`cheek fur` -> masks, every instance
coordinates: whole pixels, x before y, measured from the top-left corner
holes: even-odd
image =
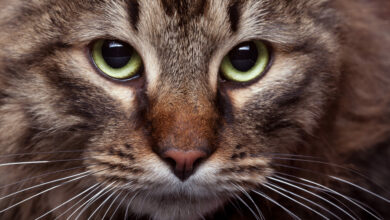
[[[388,36],[388,3],[383,0],[362,3],[358,1],[297,0],[293,1],[232,0],[80,1],[69,0],[20,2],[3,0],[0,12],[0,133],[0,183],[0,219],[34,219],[45,213],[45,218],[68,217],[75,210],[65,211],[73,205],[80,209],[73,213],[81,219],[103,218],[104,211],[116,219],[143,217],[161,220],[176,219],[248,219],[252,218],[285,219],[296,216],[312,219],[324,216],[331,218],[386,218],[390,216],[386,194],[378,188],[388,185],[389,176],[385,169],[389,155],[389,100],[388,53],[390,44]],[[240,42],[255,39],[264,40],[274,47],[274,63],[265,77],[250,85],[234,88],[218,80],[219,61],[229,50]],[[143,58],[145,69],[142,79],[123,84],[114,82],[98,74],[90,62],[83,45],[99,38],[117,38],[134,46]],[[208,155],[196,165],[192,175],[184,181],[175,175],[172,163],[162,157],[162,152],[171,148],[181,151],[205,150]],[[368,178],[363,179],[350,168],[368,171]],[[309,209],[291,198],[293,197],[313,208]],[[369,204],[375,211],[360,204]],[[111,203],[112,209],[103,209]]]
[[[129,112],[133,111],[136,104],[136,93],[139,88],[138,86],[128,86],[128,84],[123,84],[116,82],[108,80],[104,77],[100,75],[90,62],[88,56],[90,55],[84,53],[84,50],[80,49],[74,49],[66,54],[59,55],[63,58],[58,61],[65,64],[70,68],[73,69],[73,77],[80,78],[86,81],[91,84],[96,86],[100,88],[109,96],[116,101],[118,105],[117,108],[124,112]]]

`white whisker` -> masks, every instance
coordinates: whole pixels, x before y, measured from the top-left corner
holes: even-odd
[[[313,160],[297,158],[293,158],[279,157],[270,157],[273,159],[277,160],[281,160],[298,161],[303,162],[314,163],[318,164],[327,165],[340,168],[343,169],[352,171],[357,172],[349,168],[344,167],[340,165],[323,161],[317,160]]]
[[[305,192],[322,200],[333,206],[347,215],[353,219],[355,219],[355,218],[343,209],[327,199],[312,192],[303,188],[288,182],[282,180],[283,177],[279,177],[276,175],[273,177],[267,177],[270,179],[277,182],[282,183],[289,186],[300,190]],[[334,215],[334,214],[330,212],[330,214],[331,214],[338,219],[341,219],[336,215]]]
[[[79,167],[75,167],[67,169],[60,170],[52,172],[50,172],[35,176],[23,179],[19,181],[9,184],[1,186],[0,185],[0,189],[2,189],[11,186],[28,181],[34,179],[46,176],[63,172],[74,170],[81,168],[84,168],[88,166],[77,166]]]
[[[88,200],[84,203],[70,215],[67,219],[67,220],[81,208],[85,205],[85,206],[79,213],[76,217],[75,220],[79,219],[86,209],[102,196],[106,194],[106,193],[103,192],[105,191],[115,183],[116,182],[112,182],[112,183],[108,185],[105,187],[90,199]],[[109,192],[108,190],[107,192]]]
[[[206,220],[206,219],[202,214],[198,213],[197,214],[201,219],[202,220]]]
[[[134,195],[130,200],[128,203],[128,206],[127,204],[125,215],[124,220],[127,220],[128,215],[128,211],[132,202],[139,193],[138,191],[135,195],[134,193]]]
[[[319,191],[325,194],[338,202],[344,207],[352,214],[355,216],[351,217],[348,213],[347,215],[354,219],[360,219],[353,210],[349,209],[351,208],[345,204],[331,194],[330,194],[328,190],[311,185],[303,183],[289,179],[282,177],[278,176],[276,177],[281,178],[286,181],[306,187]],[[279,172],[274,172],[281,175],[288,176],[288,177],[297,178],[296,176],[291,175]],[[276,176],[275,174],[274,176]],[[344,213],[346,213],[345,211]]]
[[[273,156],[274,155],[284,157],[299,158],[306,159],[304,158],[311,159],[321,159],[321,157],[310,156],[306,155],[291,154],[281,153],[262,153],[259,155],[265,155],[265,156],[269,155]]]
[[[255,202],[253,200],[249,194],[240,186],[233,184],[233,185],[241,191],[254,205],[256,209],[257,213],[258,211],[259,217],[263,220],[264,220],[264,217],[262,213]]]
[[[235,197],[249,209],[249,210],[257,220],[260,220],[258,216],[257,215],[249,205],[242,199],[238,196],[234,194]]]
[[[12,166],[17,165],[32,165],[54,163],[65,162],[76,161],[80,161],[88,159],[91,159],[89,158],[81,158],[77,159],[73,159],[59,160],[48,161],[50,160],[38,161],[29,161],[13,162],[0,164],[0,167]]]
[[[35,219],[36,220],[42,219],[44,217],[48,215],[54,211],[69,203],[70,202],[86,193],[95,187],[96,187],[100,184],[97,183],[95,184],[82,192],[78,194],[70,199],[59,205],[42,215]]]
[[[80,173],[65,177],[54,180],[40,184],[29,187],[7,195],[0,198],[0,201],[10,197],[26,191],[40,187],[46,185],[53,183],[58,182],[82,175],[83,175],[90,172],[91,171],[86,171],[81,173]]]
[[[114,211],[110,218],[110,220],[112,220],[112,219],[117,211],[118,211],[119,208],[125,200],[130,193],[129,191],[122,199],[120,203],[119,203],[117,207]]]
[[[325,210],[327,212],[332,214],[329,210],[318,204],[306,198],[295,193],[289,191],[281,187],[274,184],[269,183],[265,184],[267,185],[287,193],[299,198],[313,205],[318,207],[323,210]],[[300,203],[306,208],[307,208],[317,214],[326,219],[330,219],[319,212],[315,210],[310,207],[305,205],[306,204]],[[339,217],[336,218],[340,219]],[[298,201],[293,201],[296,202]]]
[[[29,161],[25,162],[20,162],[6,163],[0,164],[0,167],[8,166],[17,165],[21,165],[36,164],[45,164],[51,162],[49,161]]]
[[[356,199],[352,198],[349,199],[351,199],[357,203],[358,203],[368,209],[372,212],[374,213],[382,219],[384,218],[374,209],[368,205]]]
[[[318,164],[327,165],[333,167],[339,168],[350,172],[355,174],[359,176],[373,184],[385,191],[388,192],[388,191],[372,180],[372,179],[361,173],[356,170],[346,167],[344,167],[338,164],[317,160],[302,159],[298,158],[299,159],[294,158],[276,157],[272,157],[272,159],[281,160],[285,160],[305,162]],[[275,165],[304,171],[313,173],[313,172],[307,169],[300,168],[296,167],[279,164],[276,163]],[[390,203],[390,200],[382,197],[374,193],[366,191],[367,192],[389,203]],[[324,175],[325,176],[331,177],[332,179],[332,176]],[[347,182],[343,182],[348,184],[348,180]],[[360,189],[364,191],[366,190],[362,189]],[[342,182],[344,181],[339,180]]]
[[[115,194],[119,189],[117,189],[113,191],[110,195],[110,196],[107,197],[95,210],[90,216],[87,220],[90,220],[101,207]],[[113,190],[114,189],[107,191],[109,192]]]
[[[82,198],[76,203],[74,204],[69,208],[61,214],[55,218],[55,220],[59,219],[65,214],[75,207],[77,205],[83,201],[89,196],[97,190],[98,190],[100,186],[106,183],[108,181],[104,181],[104,182],[99,184],[98,187],[97,187],[90,192]]]
[[[0,214],[5,212],[10,209],[15,207],[27,201],[45,193],[52,190],[67,184],[91,175],[94,173],[91,173],[89,174],[72,179],[60,184],[43,191],[27,198],[15,204],[8,207],[7,208],[0,211]]]
[[[301,219],[288,209],[286,208],[282,205],[270,197],[263,193],[258,191],[253,190],[251,191],[261,196],[269,201],[273,203],[281,208],[286,212],[294,219],[301,220]]]
[[[103,219],[105,219],[106,216],[113,205],[118,198],[122,195],[123,191],[123,189],[114,199],[109,206],[106,211],[102,218]]]
[[[383,219],[379,217],[362,206],[354,201],[349,197],[342,194],[330,188],[315,182],[304,178],[298,177],[297,178],[305,182],[307,182],[315,185],[325,189],[332,193],[337,195],[347,200],[361,209],[373,217],[378,220],[379,220]]]
[[[236,209],[241,216],[242,216],[242,210],[239,206],[239,203],[237,207],[236,201],[237,202],[238,201],[230,199],[228,201],[235,209],[235,211]]]
[[[333,176],[329,176],[332,178],[339,181],[355,187],[374,196],[385,201],[385,202],[390,203],[390,200],[383,197],[369,190],[355,184],[341,178]]]
[[[46,154],[47,155],[51,154],[68,153],[79,153],[90,152],[94,152],[96,151],[84,150],[71,150],[67,151],[66,150],[62,151],[58,151],[40,152],[22,153],[8,154],[4,155],[0,155],[0,159],[4,158],[15,157],[25,156],[38,155],[42,155]],[[99,152],[98,150],[97,152]]]

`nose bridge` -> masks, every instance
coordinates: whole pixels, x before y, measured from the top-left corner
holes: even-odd
[[[178,89],[171,89],[169,93],[165,94],[160,94],[158,98],[151,103],[150,114],[150,120],[152,124],[152,134],[159,152],[172,148],[183,151],[187,151],[199,149],[206,151],[212,151],[210,143],[214,135],[214,133],[217,116],[213,102],[210,98],[200,92],[193,91],[191,92],[185,91]]]
[[[214,102],[215,95],[209,80],[209,59],[213,49],[207,37],[200,33],[191,35],[186,34],[192,28],[199,28],[194,23],[190,23],[194,25],[185,26],[179,30],[176,28],[168,28],[169,39],[165,37],[156,39],[155,44],[159,58],[159,66],[158,81],[155,85],[150,85],[148,95],[150,107],[149,110],[149,120],[152,126],[152,136],[155,143],[154,148],[161,152],[165,150],[173,148],[180,151],[201,150],[212,152],[212,146],[211,141],[214,137],[214,132],[217,120],[217,113]]]

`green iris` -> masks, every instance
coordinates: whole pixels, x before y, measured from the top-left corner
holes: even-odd
[[[92,57],[96,66],[105,74],[113,78],[118,79],[128,79],[133,77],[137,75],[142,69],[142,60],[138,53],[129,45],[123,42],[114,40],[98,40],[93,44],[92,49]]]
[[[270,55],[266,45],[262,42],[257,40],[255,41],[250,41],[242,43],[238,45],[230,51],[228,55],[225,56],[221,64],[220,70],[223,77],[228,80],[239,82],[247,82],[252,80],[264,73],[268,65],[270,59]]]

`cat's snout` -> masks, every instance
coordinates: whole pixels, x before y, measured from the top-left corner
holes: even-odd
[[[206,152],[199,150],[184,151],[180,151],[175,149],[172,149],[165,151],[161,156],[166,162],[172,166],[174,173],[180,180],[184,181],[188,178],[193,174],[196,167],[196,166],[200,164],[200,162],[208,156]]]

